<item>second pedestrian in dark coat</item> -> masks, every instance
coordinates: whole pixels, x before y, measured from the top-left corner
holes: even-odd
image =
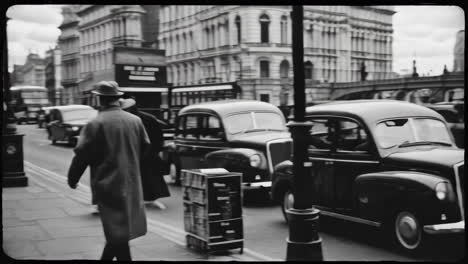
[[[152,115],[139,110],[136,105],[136,101],[131,98],[126,99],[121,99],[120,101],[122,109],[131,113],[139,117],[142,121],[151,142],[151,148],[149,155],[145,156],[141,163],[141,172],[143,188],[144,201],[148,203],[152,203],[162,209],[166,206],[159,201],[156,201],[157,199],[170,196],[169,190],[162,173],[162,162],[159,153],[163,149],[164,140],[162,128],[157,119]]]

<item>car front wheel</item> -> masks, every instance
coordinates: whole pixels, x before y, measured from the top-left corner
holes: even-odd
[[[422,228],[421,224],[416,215],[411,212],[407,211],[400,211],[394,219],[394,226],[393,230],[395,239],[398,244],[402,248],[407,251],[413,252],[421,248],[422,241],[423,235]]]
[[[281,202],[281,207],[284,219],[288,222],[287,210],[293,208],[294,202],[294,197],[292,191],[289,189],[284,192],[282,201]]]

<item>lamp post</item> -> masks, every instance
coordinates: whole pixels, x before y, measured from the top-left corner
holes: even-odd
[[[3,20],[2,30],[3,38],[3,68],[4,72],[3,85],[4,92],[2,130],[2,138],[3,142],[2,147],[2,161],[3,165],[2,174],[2,187],[20,187],[28,185],[28,179],[24,173],[23,152],[23,134],[18,134],[16,128],[16,122],[11,108],[10,79],[8,71],[8,52],[7,29],[8,18]]]
[[[286,260],[291,261],[321,261],[323,258],[322,253],[321,240],[318,234],[318,229],[319,211],[312,206],[313,202],[310,193],[310,188],[312,185],[312,168],[313,164],[308,159],[307,148],[308,150],[307,137],[312,124],[305,121],[305,80],[304,67],[303,28],[303,6],[293,6],[291,14],[292,22],[292,48],[294,79],[294,121],[288,123],[293,139],[293,184],[292,189],[294,200],[293,208],[286,211],[289,225],[289,236],[287,240],[287,255]]]

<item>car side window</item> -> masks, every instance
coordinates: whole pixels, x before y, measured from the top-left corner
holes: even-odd
[[[201,135],[201,139],[210,140],[222,140],[224,137],[224,132],[222,128],[220,120],[215,116],[210,115],[206,115],[202,117]]]
[[[362,126],[356,122],[352,120],[343,119],[339,119],[337,122],[337,138],[336,143],[337,151],[351,151],[368,152],[370,147],[369,139],[367,134]]]
[[[308,139],[309,146],[309,150],[327,150],[327,151],[332,149],[333,142],[332,138],[334,133],[334,128],[330,119],[325,118],[309,119],[309,121],[313,124],[309,132],[310,135]]]
[[[182,116],[177,119],[177,124],[175,133],[175,137],[180,138],[184,136],[184,132],[185,116]]]
[[[185,118],[185,138],[190,139],[194,139],[198,138],[199,134],[198,129],[198,115],[187,115]]]

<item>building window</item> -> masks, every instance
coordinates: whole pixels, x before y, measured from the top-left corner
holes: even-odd
[[[260,77],[262,78],[266,78],[270,77],[269,74],[269,61],[263,60],[264,61],[260,61]]]
[[[260,21],[261,33],[261,43],[268,43],[269,41],[269,25],[270,21],[269,17],[265,14],[264,14],[260,17]]]
[[[281,19],[281,42],[282,44],[286,44],[287,42],[287,18],[286,16],[282,16]]]
[[[260,101],[269,103],[270,101],[269,94],[260,94]]]
[[[289,70],[289,65],[288,61],[284,60],[283,60],[280,65],[280,78],[288,78]]]
[[[237,33],[237,43],[240,44],[241,42],[241,18],[238,16],[236,16],[235,21]]]
[[[312,79],[313,77],[313,64],[309,61],[307,61],[304,65],[305,75],[305,79]]]

